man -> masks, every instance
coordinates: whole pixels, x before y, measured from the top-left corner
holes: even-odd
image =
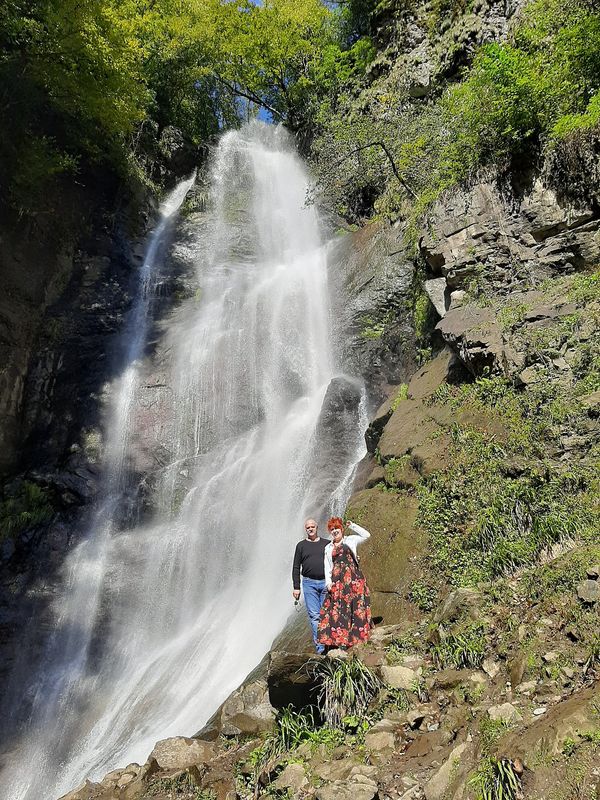
[[[293,590],[292,595],[297,602],[300,596],[300,577],[302,573],[302,587],[307,612],[312,630],[316,651],[321,655],[325,648],[317,643],[317,629],[321,607],[327,594],[324,571],[324,551],[329,541],[318,536],[318,526],[314,519],[307,519],[304,526],[307,537],[298,543],[295,552],[292,572]]]

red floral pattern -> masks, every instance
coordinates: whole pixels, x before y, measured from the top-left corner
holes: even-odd
[[[332,572],[332,585],[321,609],[317,635],[317,640],[321,645],[347,648],[369,638],[371,627],[370,593],[352,550],[342,543],[333,547],[332,554],[333,565]]]

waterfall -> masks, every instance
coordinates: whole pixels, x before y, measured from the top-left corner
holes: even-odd
[[[125,335],[126,365],[116,384],[107,424],[104,487],[88,533],[67,560],[61,594],[56,600],[54,629],[34,686],[31,718],[20,740],[11,742],[7,768],[0,778],[11,800],[53,800],[88,776],[93,778],[130,761],[144,762],[157,738],[194,734],[263,656],[289,616],[291,599],[290,562],[306,514],[325,513],[326,508],[314,508],[315,455],[324,444],[316,436],[326,390],[337,373],[332,342],[326,255],[315,210],[305,204],[308,178],[284,131],[257,122],[224,136],[214,156],[209,207],[184,242],[174,242],[184,252],[195,288],[161,325],[161,349],[169,355],[163,378],[160,427],[165,453],[147,480],[144,514],[125,518],[119,508],[136,470],[131,468],[144,431],[140,399],[147,367],[154,292],[177,213],[194,179],[181,183],[161,208],[161,218],[150,239]],[[333,476],[338,489],[332,501],[339,508],[347,495],[352,462],[361,451],[358,407],[351,438],[354,455]]]

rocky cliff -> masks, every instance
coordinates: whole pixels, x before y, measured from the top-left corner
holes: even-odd
[[[597,798],[600,782],[598,605],[600,601],[599,562],[598,456],[600,451],[600,218],[597,187],[598,139],[594,129],[517,168],[490,169],[461,186],[450,187],[429,204],[426,220],[384,208],[379,220],[338,238],[333,251],[339,297],[347,298],[335,318],[345,333],[341,356],[349,373],[362,375],[368,387],[371,421],[366,435],[369,454],[359,468],[346,514],[373,533],[361,556],[378,621],[370,644],[348,661],[341,654],[330,663],[341,677],[348,663],[360,662],[354,686],[372,686],[363,704],[347,702],[341,720],[328,721],[323,701],[324,676],[308,657],[303,617],[196,737],[159,742],[144,766],[133,764],[73,790],[68,800],[139,800],[152,797],[205,800],[259,797],[380,800],[549,799]],[[382,3],[381,53],[371,66],[372,82],[359,97],[360,113],[393,128],[395,118],[384,97],[401,87],[403,114],[457,79],[481,43],[502,40],[520,3],[452,4],[451,22],[439,22],[445,4],[435,3],[433,19],[411,10],[399,15]],[[87,353],[74,347],[58,303],[50,314],[50,334],[66,346],[43,348],[27,379],[35,399],[25,417],[25,430],[45,432],[30,441],[56,443],[68,466],[54,471],[51,482],[38,467],[27,478],[67,506],[77,505],[93,492],[94,428],[76,442],[66,420],[51,420],[57,363],[69,373]],[[74,272],[95,353],[99,326],[106,335],[126,304],[126,290],[101,252]],[[322,436],[330,435],[339,417],[354,418],[357,401],[355,387],[341,380],[331,391]],[[41,546],[60,553],[73,529],[60,522]],[[372,186],[356,189],[358,216],[373,202]],[[84,411],[89,420],[100,381],[97,373],[82,390],[93,404]],[[29,565],[9,580],[12,595],[22,592]],[[6,390],[7,429],[12,425],[19,402]],[[39,528],[25,527],[23,543],[39,535]],[[24,381],[27,353],[14,374]],[[5,630],[16,622],[5,615]]]
[[[307,632],[284,637],[254,674],[226,702],[197,738],[160,741],[144,766],[132,765],[73,791],[68,800],[130,800],[153,797],[212,798],[258,797],[458,800],[462,798],[594,798],[600,784],[597,608],[600,601],[598,528],[600,294],[598,216],[593,209],[561,203],[538,183],[519,202],[502,196],[488,183],[448,196],[420,237],[417,263],[410,258],[395,229],[374,227],[345,240],[344,278],[354,290],[347,317],[354,340],[347,357],[362,365],[374,400],[387,392],[367,431],[368,452],[346,514],[373,532],[362,552],[362,565],[371,586],[377,624],[370,644],[350,655],[332,653],[329,669],[348,681],[348,663],[362,663],[354,687],[374,684],[363,705],[348,699],[341,722],[327,724],[327,670],[307,654]],[[415,272],[426,264],[425,285],[436,311],[430,337],[432,355],[416,368],[415,333],[400,316]],[[381,309],[384,325],[366,325]]]

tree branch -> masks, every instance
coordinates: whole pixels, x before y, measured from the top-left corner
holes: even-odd
[[[248,90],[244,91],[238,88],[233,84],[218,75],[215,75],[216,80],[222,84],[235,95],[242,97],[262,107],[274,115],[281,119],[283,118],[283,114],[268,104],[261,98],[259,96]]]
[[[403,188],[416,200],[418,196],[412,188],[408,185],[399,172],[396,164],[389,150],[383,141],[375,141],[358,147],[345,154],[346,155],[333,165],[333,169],[338,166],[351,156],[363,150],[373,147],[380,147],[383,151],[389,162],[395,177]]]

